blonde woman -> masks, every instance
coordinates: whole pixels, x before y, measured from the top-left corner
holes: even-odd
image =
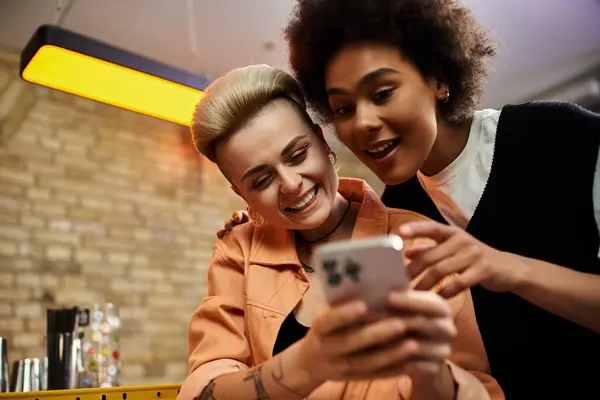
[[[407,290],[389,295],[390,318],[366,323],[367,308],[359,301],[333,307],[327,306],[317,280],[313,278],[310,256],[314,246],[331,241],[395,233],[404,223],[425,220],[422,216],[411,212],[386,208],[363,181],[338,178],[335,168],[335,156],[306,112],[305,103],[297,82],[284,71],[266,66],[250,66],[232,71],[212,84],[196,107],[192,123],[192,135],[196,148],[219,167],[234,191],[248,203],[252,223],[240,225],[216,243],[208,274],[209,293],[192,317],[189,329],[189,374],[180,391],[179,399],[358,399],[475,399],[504,398],[501,389],[491,377],[476,323],[469,292],[463,292],[447,302],[435,293],[444,283],[430,291]]]

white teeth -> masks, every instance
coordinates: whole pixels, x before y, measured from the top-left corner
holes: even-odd
[[[301,200],[297,203],[290,207],[287,208],[294,211],[298,211],[308,206],[314,199],[317,193],[317,188],[315,188]]]
[[[375,154],[383,151],[387,149],[393,145],[393,142],[388,142],[386,143],[381,145],[375,148],[368,150],[366,151],[371,154]]]

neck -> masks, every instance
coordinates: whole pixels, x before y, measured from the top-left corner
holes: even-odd
[[[317,240],[332,233],[332,230],[339,230],[341,221],[344,217],[349,206],[349,201],[347,200],[338,192],[335,197],[332,209],[328,217],[324,223],[315,228],[311,229],[298,231],[299,235],[308,242],[312,242]]]
[[[461,153],[467,144],[472,118],[460,124],[452,124],[440,119],[438,125],[437,137],[427,159],[420,169],[422,173],[427,176],[431,176],[440,172],[453,162]]]

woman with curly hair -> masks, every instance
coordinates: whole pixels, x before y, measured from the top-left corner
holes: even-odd
[[[308,102],[325,123],[333,123],[340,140],[387,185],[382,200],[388,207],[410,209],[438,221],[405,225],[401,232],[405,238],[426,237],[436,240],[437,246],[408,249],[410,274],[425,276],[417,288],[429,289],[448,275],[456,275],[454,283],[441,292],[447,299],[471,287],[476,315],[494,378],[498,380],[509,398],[578,398],[595,390],[598,369],[580,367],[585,359],[600,360],[600,264],[599,255],[600,173],[598,152],[600,145],[600,117],[573,104],[554,102],[536,102],[505,106],[500,110],[477,110],[488,70],[487,61],[498,52],[488,32],[476,21],[469,9],[454,0],[299,0],[285,33],[291,49],[291,66],[303,88]]]
[[[488,32],[475,20],[470,10],[455,0],[299,0],[285,33],[291,50],[291,66],[303,88],[308,101],[324,121],[333,123],[341,141],[387,185],[382,200],[389,207],[414,210],[437,221],[405,225],[401,231],[405,238],[426,237],[434,239],[438,245],[409,249],[411,275],[425,274],[417,288],[429,289],[446,276],[457,275],[455,282],[441,293],[448,298],[471,287],[477,318],[493,374],[509,398],[581,398],[597,389],[598,368],[582,368],[583,359],[600,360],[600,262],[599,258],[600,178],[598,155],[600,144],[600,116],[569,103],[537,102],[505,106],[500,110],[477,110],[488,70],[486,61],[498,51]]]

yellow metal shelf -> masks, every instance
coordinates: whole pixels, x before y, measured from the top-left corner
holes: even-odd
[[[32,392],[8,393],[0,393],[0,400],[146,400],[150,399],[157,400],[175,400],[181,386],[180,384],[173,384],[169,385],[145,386],[135,386],[98,389],[83,389],[59,390]]]

